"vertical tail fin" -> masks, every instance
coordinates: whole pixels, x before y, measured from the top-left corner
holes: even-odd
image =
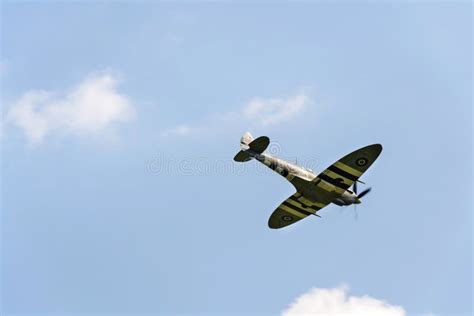
[[[234,160],[234,161],[243,162],[251,160],[250,154],[246,151],[250,148],[249,145],[253,140],[254,139],[250,132],[246,132],[241,138],[240,142],[240,146],[241,150],[235,155]]]
[[[241,149],[234,158],[235,161],[243,162],[251,160],[252,157],[257,154],[262,154],[268,146],[270,141],[267,136],[261,136],[255,139],[253,137],[248,131],[242,137],[240,141],[240,145]]]
[[[241,138],[240,142],[240,146],[242,150],[246,150],[249,149],[249,145],[254,139],[250,132],[246,132]]]

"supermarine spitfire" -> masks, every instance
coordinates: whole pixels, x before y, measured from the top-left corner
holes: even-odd
[[[269,227],[275,229],[284,227],[294,223],[310,215],[318,216],[317,212],[331,203],[341,206],[360,204],[363,196],[370,192],[370,188],[358,193],[357,188],[357,182],[364,183],[358,179],[368,169],[381,153],[383,147],[379,144],[374,144],[359,149],[345,156],[330,166],[318,175],[302,167],[264,153],[270,142],[269,137],[263,136],[254,139],[248,131],[242,137],[240,143],[241,150],[235,155],[234,160],[238,162],[243,162],[255,159],[286,178],[298,191],[280,204],[270,217],[268,223]],[[352,186],[352,190],[348,189]]]

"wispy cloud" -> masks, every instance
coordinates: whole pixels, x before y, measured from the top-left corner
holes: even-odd
[[[264,125],[273,125],[290,119],[303,111],[310,101],[309,97],[304,94],[300,94],[293,97],[285,99],[279,98],[263,99],[265,98],[254,98],[247,104],[243,108],[241,112],[248,119]]]
[[[199,131],[198,130],[197,128],[186,124],[181,124],[176,126],[169,129],[165,130],[162,132],[162,136],[186,136]]]
[[[402,316],[407,315],[403,307],[391,305],[385,301],[376,299],[369,296],[348,296],[348,287],[342,286],[341,287],[330,289],[318,288],[314,288],[298,297],[288,308],[282,312],[282,316],[302,316],[306,315],[345,316]]]
[[[248,125],[262,126],[264,127],[276,125],[294,118],[305,110],[312,101],[305,93],[301,93],[287,98],[267,98],[255,97],[245,104],[236,110],[222,113],[216,113],[204,119],[205,124],[180,124],[174,127],[167,129],[162,132],[162,136],[187,136],[197,132],[207,131],[210,125],[214,128],[228,128],[229,124],[238,121]]]
[[[117,90],[118,79],[114,75],[107,73],[89,75],[81,82],[68,91],[62,93],[40,90],[34,90],[26,92],[10,107],[6,117],[8,123],[22,129],[30,143],[35,144],[41,143],[48,135],[63,134],[94,136],[100,135],[116,124],[128,121],[134,116],[135,111],[128,97]]]

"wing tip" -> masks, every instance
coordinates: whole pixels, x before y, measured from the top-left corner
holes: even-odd
[[[273,225],[269,223],[268,226],[270,229],[278,229],[282,227],[283,226],[279,226]]]
[[[271,229],[277,229],[281,227],[281,226],[278,225],[277,221],[275,221],[271,216],[268,221],[268,227]]]
[[[268,221],[268,227],[271,229],[278,229],[283,228],[290,225],[291,224],[295,223],[294,221],[292,222],[285,222],[280,220],[276,217],[275,216],[271,216]]]
[[[382,151],[383,147],[380,143],[376,143],[368,146],[366,147],[369,148],[379,151]]]
[[[379,156],[383,149],[383,146],[379,143],[374,143],[376,144],[369,145],[360,149],[360,150],[364,151],[368,154],[371,154],[375,156],[374,158],[376,158]]]

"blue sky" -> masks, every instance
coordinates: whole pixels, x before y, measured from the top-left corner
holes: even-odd
[[[337,307],[368,306],[366,295],[372,297],[385,314],[471,315],[472,305],[472,10],[470,2],[302,3],[219,4],[213,3],[35,3],[4,1],[1,7],[2,194],[1,199],[2,246],[1,289],[3,314],[61,315],[146,314],[152,315],[217,314],[295,315],[295,311],[315,311],[328,296],[347,295]],[[362,178],[374,189],[358,208],[359,219],[355,222],[351,208],[341,209],[333,204],[320,212],[323,219],[309,218],[283,230],[269,230],[266,223],[270,213],[295,190],[282,178],[254,162],[238,165],[232,161],[241,135],[249,129],[255,136],[269,135],[275,154],[320,171],[353,149],[378,142],[385,147],[379,159]]]

